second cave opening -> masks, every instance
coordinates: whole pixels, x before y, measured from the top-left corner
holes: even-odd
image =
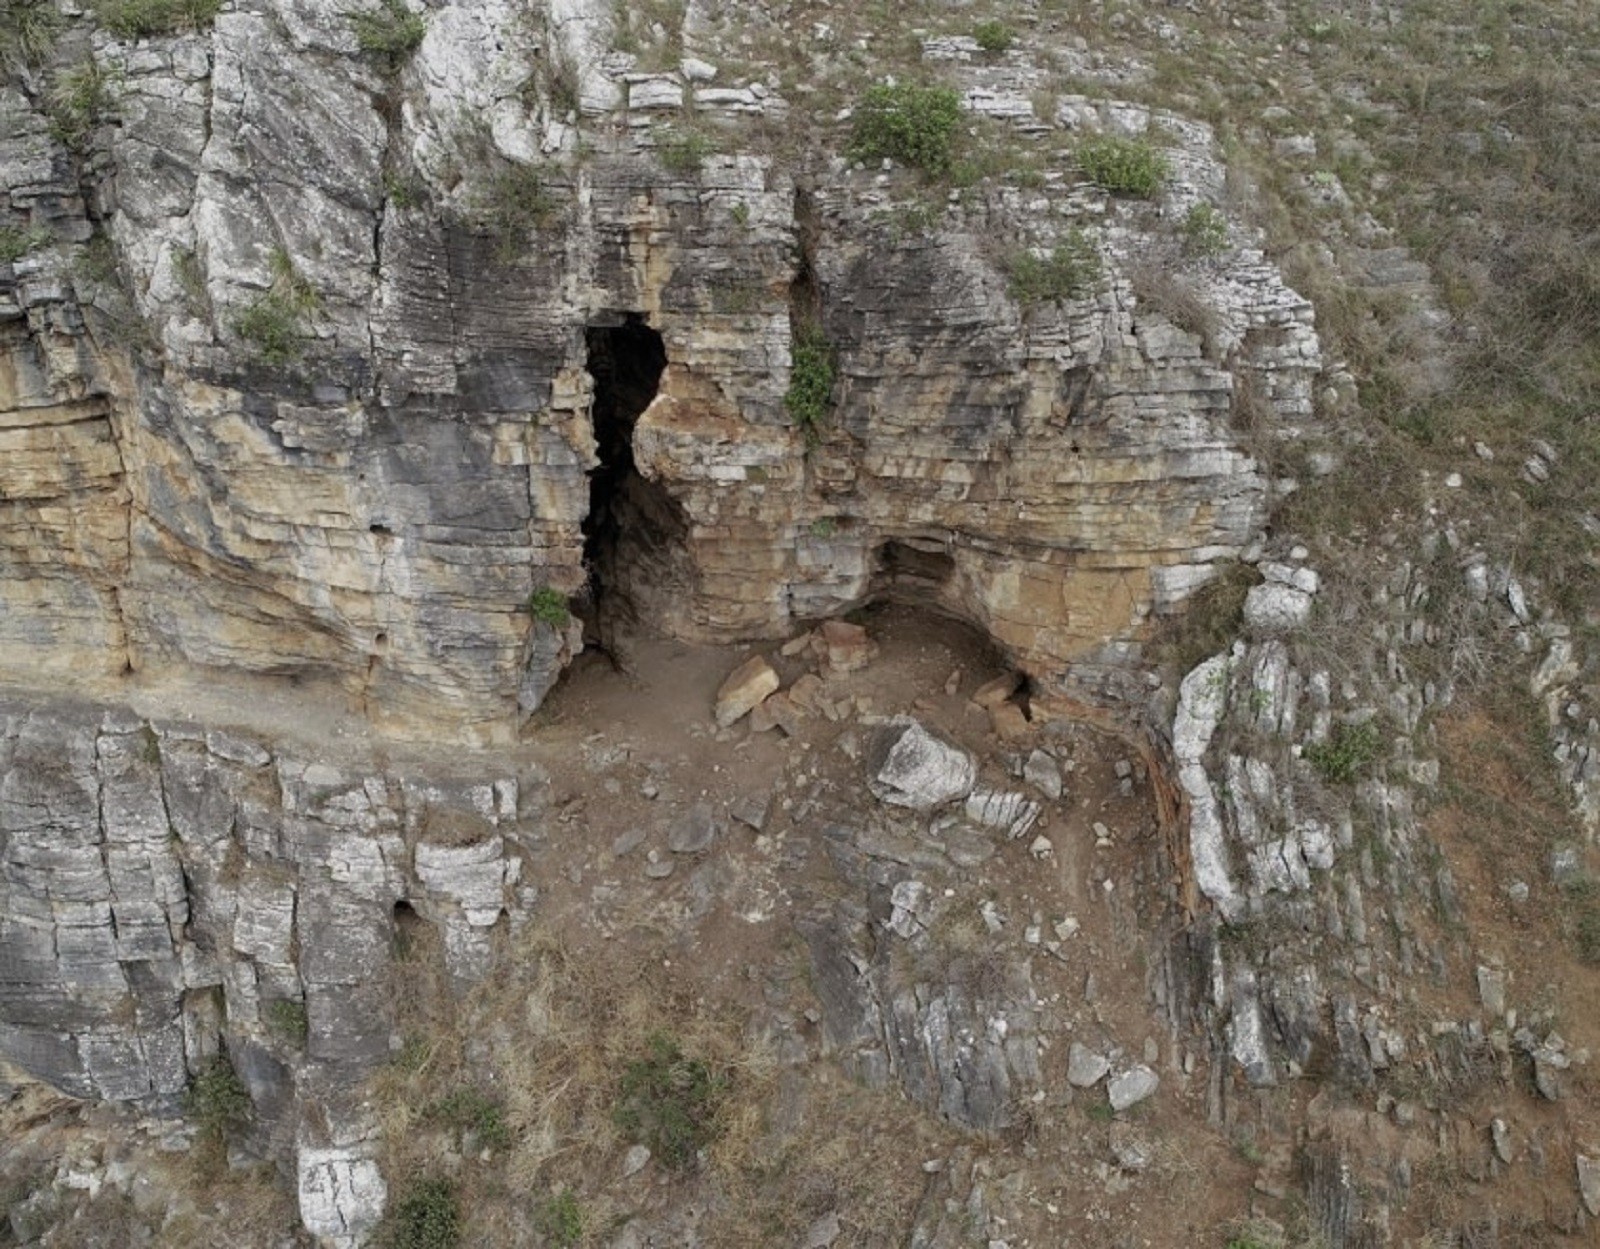
[[[589,474],[589,508],[583,527],[587,590],[580,605],[587,642],[609,649],[617,623],[639,623],[638,593],[672,563],[672,549],[680,546],[687,526],[680,509],[663,488],[640,475],[634,455],[634,433],[639,417],[656,397],[667,359],[663,338],[638,312],[628,312],[591,325],[586,332],[587,366],[593,380],[592,420],[598,464]]]

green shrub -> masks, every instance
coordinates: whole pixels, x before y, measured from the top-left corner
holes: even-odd
[[[510,1144],[511,1136],[500,1102],[473,1088],[463,1088],[453,1092],[427,1106],[424,1111],[424,1117],[444,1124],[461,1135],[474,1134],[480,1146],[501,1150]]]
[[[274,286],[235,319],[234,328],[237,334],[252,346],[255,357],[268,364],[281,365],[298,359],[309,334],[308,320],[320,307],[320,297],[308,281],[298,274],[287,254],[280,249],[274,252],[271,263],[274,273]]]
[[[1013,33],[1006,24],[998,20],[987,20],[977,24],[973,30],[973,37],[984,52],[993,55],[1000,55],[1009,49],[1013,42]]]
[[[49,232],[41,228],[0,227],[0,263],[13,263],[21,257],[50,243],[53,239]]]
[[[111,88],[115,76],[91,58],[61,76],[50,91],[46,106],[51,136],[75,151],[84,151],[92,134],[113,104]]]
[[[684,129],[666,128],[656,133],[654,150],[663,167],[671,172],[683,174],[693,173],[699,170],[706,158],[714,152],[714,145],[706,135],[698,131]]]
[[[1007,257],[1005,265],[1010,292],[1017,301],[1026,307],[1045,302],[1057,302],[1080,298],[1092,292],[1101,274],[1100,256],[1094,241],[1076,227],[1043,258],[1026,249],[1019,249]]]
[[[210,25],[220,10],[222,0],[97,0],[95,11],[102,24],[117,38],[129,41],[148,37],[204,28]]]
[[[12,0],[0,9],[0,67],[15,73],[38,66],[44,61],[53,47],[61,25],[60,14],[49,0]]]
[[[534,619],[559,629],[565,627],[570,618],[570,610],[566,596],[552,587],[546,586],[534,590],[529,599],[529,610]]]
[[[1157,192],[1171,170],[1166,156],[1147,140],[1132,140],[1109,136],[1101,136],[1087,140],[1079,146],[1076,156],[1080,168],[1088,178],[1109,192],[1148,199]]]
[[[269,1027],[282,1038],[296,1045],[304,1045],[308,1032],[308,1016],[304,1002],[288,999],[278,999],[269,1003],[266,1010],[266,1018]]]
[[[390,71],[398,70],[422,42],[426,32],[425,17],[408,9],[403,0],[381,0],[377,9],[349,14],[349,21],[361,52],[383,59]]]
[[[253,1110],[249,1094],[226,1055],[219,1055],[202,1071],[193,1078],[185,1096],[186,1110],[199,1129],[201,1136],[213,1141],[224,1139],[229,1131],[248,1122]]]
[[[960,119],[960,97],[953,88],[910,83],[882,84],[870,87],[855,109],[850,154],[861,159],[889,158],[936,175],[948,173],[954,164],[957,129]]]
[[[569,1249],[579,1243],[583,1233],[582,1210],[575,1195],[569,1190],[564,1189],[560,1193],[548,1198],[535,1209],[533,1220],[534,1230],[556,1249]]]
[[[488,184],[484,205],[489,227],[499,238],[499,256],[504,261],[511,261],[525,249],[534,233],[554,220],[561,205],[546,184],[546,170],[535,166],[513,164],[502,168]]]
[[[446,1179],[424,1179],[415,1183],[394,1208],[384,1233],[379,1236],[378,1243],[386,1249],[455,1249],[461,1239],[461,1221],[459,1204],[454,1185]]]
[[[1227,224],[1224,215],[1208,203],[1202,201],[1193,205],[1185,216],[1181,229],[1185,250],[1192,255],[1203,257],[1213,257],[1227,250],[1229,243]]]
[[[1378,757],[1383,742],[1377,722],[1368,721],[1358,724],[1338,723],[1326,742],[1307,745],[1302,753],[1326,782],[1341,783],[1352,780],[1355,775]]]
[[[726,1086],[703,1061],[686,1057],[675,1040],[659,1032],[648,1038],[646,1055],[628,1065],[619,1084],[617,1103],[613,1111],[613,1121],[630,1139],[648,1146],[656,1158],[669,1167],[683,1170],[694,1163],[699,1150],[715,1139],[718,1131],[717,1114]]]
[[[819,326],[807,325],[800,328],[793,341],[790,383],[785,398],[786,409],[799,428],[809,448],[818,445],[831,413],[832,392],[836,375],[835,352]]]

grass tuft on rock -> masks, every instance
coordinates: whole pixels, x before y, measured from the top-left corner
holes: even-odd
[[[938,85],[904,82],[871,86],[854,110],[850,155],[865,160],[888,158],[937,176],[947,174],[954,167],[957,132],[961,116],[960,97],[954,89]]]

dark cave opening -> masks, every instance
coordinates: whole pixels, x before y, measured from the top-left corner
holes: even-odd
[[[678,508],[662,488],[647,480],[637,471],[632,437],[639,417],[656,396],[667,359],[662,336],[647,324],[641,313],[626,313],[610,324],[591,325],[586,332],[587,366],[593,380],[592,422],[599,464],[589,475],[589,510],[583,525],[587,587],[578,604],[587,642],[609,649],[612,627],[621,614],[634,612],[635,591],[658,563],[664,546],[681,542],[686,525]]]
[[[955,576],[955,561],[942,541],[911,539],[885,541],[874,553],[874,566],[869,583],[868,598],[874,600],[886,600],[958,615],[940,606]]]

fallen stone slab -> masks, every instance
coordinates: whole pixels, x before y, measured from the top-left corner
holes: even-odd
[[[1150,1068],[1140,1064],[1114,1077],[1108,1086],[1108,1095],[1113,1111],[1119,1113],[1145,1100],[1155,1093],[1159,1085],[1159,1076]]]
[[[781,681],[764,656],[756,655],[744,662],[729,675],[717,692],[714,710],[715,720],[720,727],[726,728],[737,722],[779,689]]]
[[[974,787],[977,771],[975,760],[969,753],[931,734],[918,722],[906,719],[893,724],[880,734],[873,753],[869,785],[873,793],[884,803],[920,811],[928,811],[965,796]]]

